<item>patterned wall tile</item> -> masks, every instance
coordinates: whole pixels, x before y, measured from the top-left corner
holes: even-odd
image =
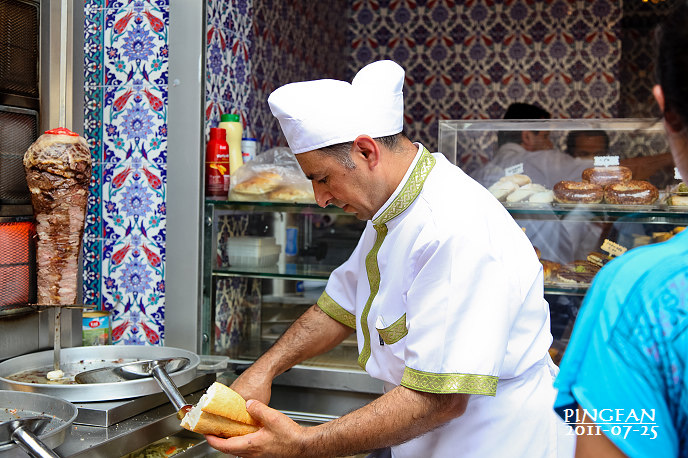
[[[349,2],[314,2],[307,0],[287,0],[283,1],[267,0],[254,3],[253,26],[253,49],[250,78],[251,94],[249,126],[253,136],[258,139],[262,150],[286,144],[276,119],[270,111],[267,101],[269,94],[278,87],[290,82],[321,78],[347,79],[346,62],[349,55],[349,46],[347,42],[347,19],[349,15]]]
[[[147,160],[162,163],[166,163],[167,113],[167,88],[137,85],[128,85],[124,86],[110,86],[105,89],[104,106],[105,104],[104,117],[108,122],[104,123],[104,161],[119,161],[126,160],[135,155]]]
[[[167,0],[151,0],[111,1],[85,3],[86,95],[85,131],[96,160],[89,204],[84,251],[84,296],[112,312],[114,343],[162,345],[164,338],[164,286],[166,223],[166,180],[168,48],[169,4]]]
[[[624,117],[659,117],[660,113],[651,91],[655,83],[654,70],[655,49],[654,36],[654,30],[657,24],[671,12],[677,1],[658,2],[641,2],[625,1],[623,5],[623,17],[621,24],[622,59],[620,65],[620,81],[621,87],[619,116]]]
[[[411,138],[420,140],[432,149],[436,149],[439,119],[478,119],[501,118],[509,103],[523,100],[540,104],[557,117],[611,117],[617,115],[619,94],[618,65],[620,59],[619,22],[621,15],[620,3],[609,0],[554,0],[546,2],[519,0],[456,2],[452,0],[421,2],[406,0],[383,2],[376,0],[354,0],[349,28],[352,54],[349,69],[351,75],[367,63],[384,58],[393,59],[406,68],[405,107],[406,129]],[[490,159],[486,151],[475,151],[459,159],[464,168],[474,168]]]

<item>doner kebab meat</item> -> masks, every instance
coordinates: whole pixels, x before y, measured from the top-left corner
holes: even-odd
[[[31,195],[38,239],[37,255],[38,261],[38,303],[48,305],[64,305],[75,304],[77,299],[77,286],[78,260],[82,241],[91,172],[91,155],[85,139],[77,134],[65,128],[58,128],[44,132],[27,150],[23,160],[28,185]]]

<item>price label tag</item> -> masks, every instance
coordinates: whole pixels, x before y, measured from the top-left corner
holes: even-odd
[[[601,247],[602,250],[607,252],[612,256],[619,256],[626,252],[628,249],[620,245],[607,239],[606,238]]]
[[[682,178],[680,173],[678,167],[675,167],[674,170],[674,179],[678,180],[682,180]]]
[[[594,166],[596,167],[619,166],[619,156],[594,156]]]
[[[508,176],[518,174],[522,174],[524,170],[523,169],[523,163],[520,163],[513,166],[509,167],[505,169],[505,176]]]

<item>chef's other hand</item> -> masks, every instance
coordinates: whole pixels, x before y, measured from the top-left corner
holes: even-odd
[[[267,406],[260,401],[251,400],[247,402],[247,410],[252,417],[264,426],[255,433],[224,439],[211,435],[205,436],[210,446],[224,453],[230,454],[244,458],[251,457],[303,457],[308,456],[305,439],[309,429],[299,425],[288,417],[278,411]]]
[[[271,390],[272,378],[259,371],[248,368],[229,386],[246,400],[252,399],[260,401],[262,403],[267,405],[269,403],[271,396]]]

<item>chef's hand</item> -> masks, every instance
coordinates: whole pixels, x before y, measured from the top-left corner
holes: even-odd
[[[309,428],[302,427],[285,415],[258,401],[251,400],[247,401],[247,410],[252,417],[263,425],[261,429],[254,433],[225,439],[210,435],[205,436],[210,446],[222,452],[244,458],[251,457],[304,457],[308,456],[305,438]]]

